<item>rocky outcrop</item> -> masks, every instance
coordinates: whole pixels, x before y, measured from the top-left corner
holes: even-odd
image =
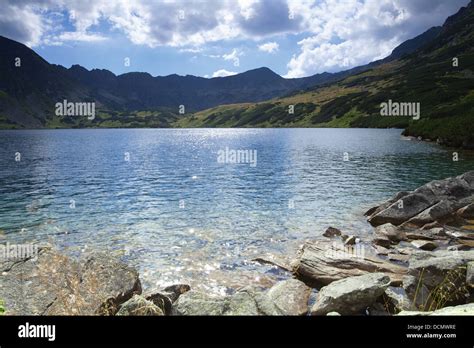
[[[0,298],[4,300],[9,315],[114,315],[118,310],[119,306],[128,300],[135,294],[140,294],[142,290],[138,274],[134,269],[104,254],[93,254],[80,261],[69,258],[49,248],[42,248],[36,258],[27,258],[14,262],[10,261],[0,263]]]
[[[474,250],[469,251],[459,251],[455,252],[447,251],[440,251],[429,253],[418,253],[413,255],[410,261],[408,274],[413,276],[418,279],[421,277],[424,285],[431,289],[439,285],[447,276],[448,272],[460,269],[465,275],[468,262],[474,261]]]
[[[379,226],[388,223],[398,226],[404,224],[410,226],[421,226],[435,222],[444,222],[452,220],[459,216],[469,216],[473,208],[471,206],[474,201],[474,171],[471,171],[457,177],[433,181],[411,192],[400,192],[388,201],[376,207],[372,208],[367,212],[368,220],[373,226]]]
[[[390,278],[386,275],[382,273],[373,273],[360,276],[352,277],[333,282],[329,285],[322,288],[318,294],[317,300],[311,310],[311,315],[325,315],[331,312],[337,312],[343,315],[347,315],[360,314],[362,310],[371,305],[386,291],[390,283]]]
[[[173,306],[172,314],[177,315],[231,315],[235,316],[246,315],[305,315],[308,311],[308,303],[311,289],[301,282],[295,279],[290,279],[279,282],[269,289],[265,290],[254,288],[244,288],[229,296],[213,296],[200,292],[194,291],[190,291],[179,297],[179,298]]]
[[[296,277],[308,284],[317,287],[327,285],[335,281],[350,277],[367,274],[367,273],[382,272],[386,273],[394,284],[401,283],[402,277],[406,272],[406,268],[383,260],[372,256],[368,253],[363,245],[359,244],[354,247],[350,247],[339,244],[326,241],[308,241],[303,246],[299,256],[293,265],[293,271]]]

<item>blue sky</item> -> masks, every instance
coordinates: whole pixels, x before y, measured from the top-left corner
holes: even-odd
[[[387,56],[398,44],[423,32],[433,26],[442,24],[446,18],[467,4],[469,0],[158,0],[84,0],[80,1],[62,0],[0,0],[0,34],[28,45],[50,62],[68,67],[79,64],[89,69],[107,69],[119,74],[134,71],[144,71],[153,75],[186,74],[208,77],[230,75],[265,66],[285,77],[300,77],[328,71],[333,72],[347,69]]]

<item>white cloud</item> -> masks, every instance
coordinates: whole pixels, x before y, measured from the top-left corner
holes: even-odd
[[[218,0],[112,0],[0,0],[2,7],[0,13],[0,34],[31,46],[60,44],[66,41],[102,41],[108,36],[124,35],[133,44],[151,47],[170,46],[197,53],[199,49],[221,42],[230,43],[249,39],[265,43],[258,48],[270,54],[280,50],[275,41],[277,37],[284,37],[291,41],[295,38],[287,34],[296,34],[302,38],[298,43],[297,51],[288,63],[287,77],[300,77],[328,71],[335,71],[366,63],[389,54],[398,44],[421,33],[432,26],[441,24],[447,16],[454,13],[470,0]],[[236,67],[243,52],[235,49],[231,53],[220,55],[222,59],[233,61]],[[73,29],[63,26],[67,18]]]
[[[258,46],[258,48],[259,50],[264,52],[271,53],[276,53],[279,49],[279,44],[275,42],[268,42],[266,43]]]
[[[221,70],[215,71],[212,75],[212,77],[223,77],[235,75],[238,73],[236,72],[228,71],[224,69],[219,69]]]
[[[62,41],[73,41],[92,42],[103,41],[107,39],[107,38],[99,34],[82,32],[62,32],[57,38],[57,40]]]
[[[240,56],[244,53],[234,48],[231,53],[222,55],[222,57],[224,60],[235,61]]]
[[[454,0],[450,1],[436,0],[368,0],[362,1],[338,0],[322,0],[317,2],[313,1],[290,2],[290,11],[301,14],[303,18],[303,26],[307,28],[308,35],[298,43],[300,47],[300,52],[294,55],[288,64],[288,73],[284,76],[290,78],[306,76],[327,71],[332,72],[347,69],[385,57],[398,45],[404,41],[420,34],[432,26],[440,25],[447,16],[456,12],[462,5],[466,5],[470,0]]]

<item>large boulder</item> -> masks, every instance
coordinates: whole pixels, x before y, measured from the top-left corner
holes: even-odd
[[[445,199],[442,200],[413,217],[404,223],[409,226],[423,226],[430,223],[437,221],[444,221],[449,220],[454,213],[461,207],[466,203],[462,201],[457,201],[453,199]]]
[[[228,307],[228,298],[226,297],[212,296],[202,292],[192,290],[182,295],[181,295],[174,305],[173,310],[173,315],[189,315],[193,316],[200,315],[224,315],[224,314]]]
[[[404,231],[396,226],[390,223],[386,223],[375,228],[375,235],[381,238],[385,237],[394,243],[398,243],[401,241],[406,240],[406,235]]]
[[[457,177],[449,178],[442,180],[437,180],[430,182],[411,192],[402,192],[397,194],[393,198],[382,204],[369,210],[366,214],[370,223],[374,226],[378,226],[387,223],[391,223],[395,225],[421,226],[438,221],[448,221],[452,219],[457,210],[458,214],[469,216],[472,209],[465,207],[473,203],[474,196],[474,187],[473,182],[474,170]]]
[[[296,279],[290,279],[288,280],[282,281],[276,284],[263,295],[258,297],[257,301],[260,311],[265,315],[287,315],[298,316],[305,315],[308,311],[308,303],[311,292],[311,289],[302,282]]]
[[[465,273],[468,262],[474,261],[474,250],[466,251],[461,251],[451,252],[453,251],[439,250],[441,251],[420,253],[413,254],[409,264],[408,274],[418,278],[422,277],[422,282],[430,289],[435,287],[441,283],[445,279],[448,272],[457,270],[458,269],[464,269],[464,275]]]
[[[335,281],[350,277],[377,272],[383,272],[390,276],[393,283],[401,283],[402,277],[406,272],[406,268],[389,262],[370,255],[367,248],[361,244],[351,247],[326,241],[308,241],[303,245],[298,258],[293,265],[293,272],[297,278],[312,286],[318,287],[330,284]]]
[[[386,290],[390,283],[390,278],[386,275],[382,273],[373,273],[360,276],[351,277],[334,282],[322,288],[319,293],[316,301],[311,310],[311,315],[325,315],[331,312],[337,312],[343,315],[349,315],[358,314],[363,310],[377,301],[377,300]]]
[[[467,264],[474,260],[474,250],[470,251],[454,251],[440,250],[435,252],[424,252],[412,254],[409,265],[410,285],[405,287],[408,295],[417,308],[438,308],[441,306],[452,304],[460,304],[466,301],[466,296],[468,292],[466,281]]]
[[[435,198],[419,193],[412,193],[403,197],[399,200],[380,212],[369,217],[368,220],[373,226],[378,226],[386,223],[390,223],[398,226],[407,221],[411,218],[419,214],[437,202],[432,200]]]
[[[120,306],[135,294],[140,294],[142,290],[137,270],[104,254],[92,254],[82,260],[76,260],[48,248],[42,248],[36,258],[27,258],[14,262],[0,262],[0,298],[4,300],[8,315],[114,315]]]

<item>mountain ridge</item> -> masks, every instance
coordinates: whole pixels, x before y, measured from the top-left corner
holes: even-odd
[[[435,39],[442,30],[448,30],[444,27],[433,27],[414,38],[406,41],[397,46],[387,58],[337,73],[323,73],[301,78],[286,79],[265,66],[227,77],[206,78],[190,75],[183,76],[174,74],[164,76],[153,76],[145,72],[131,72],[117,75],[106,69],[87,69],[77,64],[67,68],[60,65],[50,64],[36,53],[24,45],[0,36],[0,128],[87,127],[101,126],[148,127],[169,127],[182,125],[181,119],[192,119],[194,115],[216,107],[249,103],[261,103],[265,101],[312,91],[317,88],[336,84],[340,81],[404,58],[425,47],[436,44]],[[65,99],[76,101],[95,101],[100,114],[96,121],[105,121],[98,124],[84,122],[72,119],[60,119],[54,115],[54,104]],[[24,63],[20,69],[12,66],[13,59],[17,56],[21,56]],[[446,21],[456,24],[463,15],[461,9],[460,14],[449,17]],[[186,110],[185,115],[180,115],[177,110],[183,104]],[[217,123],[203,122],[209,126],[221,126]],[[247,126],[239,121],[235,126]],[[254,120],[249,119],[249,124],[256,124]]]

